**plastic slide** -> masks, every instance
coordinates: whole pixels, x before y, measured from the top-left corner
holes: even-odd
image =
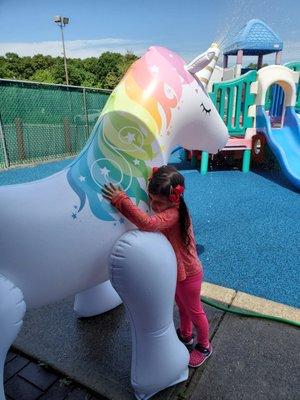
[[[269,145],[277,159],[284,173],[291,183],[300,191],[300,120],[295,110],[295,107],[291,106],[286,107],[283,125],[281,128],[272,128],[268,117],[263,106],[257,106],[257,116],[256,114],[257,129],[263,131],[266,136]]]

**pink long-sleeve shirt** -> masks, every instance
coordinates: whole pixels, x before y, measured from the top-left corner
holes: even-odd
[[[139,209],[124,192],[120,192],[112,201],[112,204],[131,222],[136,225],[139,229],[147,231],[161,231],[167,238],[173,247],[177,261],[177,281],[183,281],[186,277],[194,275],[199,272],[202,266],[197,254],[195,240],[191,223],[189,231],[190,241],[189,251],[184,244],[181,237],[179,219],[179,206],[171,207],[163,211],[151,216]]]

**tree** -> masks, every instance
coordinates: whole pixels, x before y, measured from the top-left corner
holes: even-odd
[[[99,83],[100,83],[103,88],[105,88],[107,84],[106,82],[106,78],[109,73],[111,73],[117,76],[119,75],[118,66],[123,56],[119,53],[105,52],[101,54],[101,55],[98,59],[95,74]]]
[[[18,75],[22,77],[22,79],[24,79],[28,80],[34,74],[35,70],[33,66],[31,57],[22,57],[18,68],[17,67],[18,73]]]
[[[11,70],[9,68],[7,64],[7,61],[5,57],[1,56],[0,59],[0,78],[5,78],[9,79],[13,78],[13,74]]]
[[[14,79],[21,79],[20,73],[19,73],[22,68],[22,62],[18,55],[15,53],[6,53],[5,55],[7,68],[11,73]]]
[[[128,50],[125,55],[119,53],[107,52],[102,53],[99,57],[91,57],[83,60],[78,58],[68,58],[67,61],[69,80],[70,85],[97,87],[102,88],[113,89],[120,81],[130,66],[138,57]],[[45,56],[41,54],[34,55],[33,57],[20,57],[15,53],[7,53],[4,57],[0,57],[0,77],[3,78],[25,80],[31,80],[50,83],[62,84],[66,84],[64,61],[63,57],[57,57]]]
[[[258,69],[257,68],[257,63],[250,63],[246,68],[254,70]],[[268,65],[269,64],[265,63],[261,66],[263,67],[268,66]]]
[[[82,86],[89,87],[98,87],[99,83],[98,83],[95,75],[91,73],[86,71],[84,75],[84,78],[82,82],[81,83]]]
[[[50,56],[45,56],[41,54],[37,54],[32,57],[32,65],[35,71],[39,70],[43,70],[52,67],[54,63],[54,58],[53,58]]]
[[[119,82],[119,78],[112,72],[109,72],[106,77],[105,82],[104,88],[108,89],[112,89],[116,87]]]
[[[131,52],[129,51],[126,52],[126,53],[119,64],[118,63],[119,72],[122,78],[132,64],[134,62],[139,58]]]
[[[44,69],[39,69],[41,70],[37,70],[30,78],[30,80],[38,82],[53,83],[55,83],[55,79],[50,70],[48,69],[42,70]]]

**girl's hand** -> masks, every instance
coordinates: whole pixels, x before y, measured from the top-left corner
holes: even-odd
[[[122,189],[119,185],[118,187],[114,185],[114,184],[110,182],[109,184],[105,184],[102,190],[102,193],[105,198],[110,201],[111,201],[122,192],[124,191]]]

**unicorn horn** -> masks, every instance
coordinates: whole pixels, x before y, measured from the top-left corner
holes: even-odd
[[[217,43],[212,43],[209,49],[197,57],[190,63],[185,67],[190,73],[195,74],[202,84],[206,87],[211,77],[212,73],[214,69],[220,53],[220,50]]]

